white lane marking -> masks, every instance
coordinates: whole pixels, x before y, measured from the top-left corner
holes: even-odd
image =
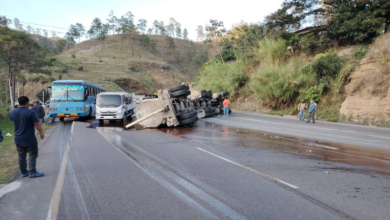
[[[137,153],[130,151],[122,146],[122,142],[137,150],[142,148],[130,142],[121,136],[110,131],[107,132],[102,129],[98,129],[98,131],[105,139],[128,159],[147,174],[163,186],[177,195],[186,202],[196,206],[199,211],[206,214],[214,219],[219,219],[213,213],[201,204],[194,200],[188,195],[177,187],[171,184],[168,179],[172,180],[201,200],[205,202],[230,219],[247,219],[246,217],[235,211],[225,204],[191,183],[165,168],[160,165],[151,159],[148,158],[141,153]],[[131,158],[127,156],[131,154]]]
[[[10,183],[5,186],[1,188],[0,189],[0,198],[4,195],[17,189],[20,187],[21,183],[16,181],[17,182],[14,182]]]
[[[388,137],[379,136],[371,135],[367,135],[370,137],[378,138],[390,140],[390,138]]]
[[[64,150],[64,154],[62,160],[59,175],[58,175],[55,187],[48,212],[46,220],[56,220],[58,216],[58,214],[61,198],[62,191],[64,183],[65,175],[68,164],[70,145],[69,143],[72,141],[72,138],[74,126],[75,123],[72,123],[72,125],[69,136],[70,137],[66,144],[66,149]],[[84,200],[82,199],[83,206],[85,217],[83,214],[83,218],[90,219],[89,214],[90,213],[86,212],[86,208]],[[78,191],[77,192],[81,194],[81,193],[82,192]],[[80,187],[78,185],[77,183],[77,187]],[[77,189],[80,190],[79,188]]]
[[[246,166],[240,164],[223,157],[220,156],[211,152],[206,150],[199,147],[197,147],[197,149],[209,154],[213,156],[218,158],[235,165],[250,171],[255,173],[259,175],[270,179],[281,183],[294,189],[298,189],[298,187],[294,185],[281,180],[277,178],[271,176],[267,174],[262,173],[256,170]]]
[[[315,147],[323,148],[328,149],[334,150],[338,150],[338,148],[332,147],[325,145],[318,144],[314,144]]]

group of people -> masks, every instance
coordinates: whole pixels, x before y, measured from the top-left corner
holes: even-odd
[[[300,121],[304,121],[305,119],[305,113],[307,108],[309,108],[308,110],[309,116],[307,122],[308,123],[310,123],[311,120],[313,124],[314,122],[315,124],[316,117],[317,103],[313,100],[310,101],[310,105],[308,106],[303,99],[302,99],[300,103],[298,104],[299,118]]]
[[[36,136],[39,132],[41,139],[44,139],[44,133],[42,127],[45,114],[43,107],[37,101],[33,104],[34,106],[30,109],[29,97],[22,96],[17,99],[19,104],[10,114],[10,118],[13,122],[15,127],[14,140],[18,154],[18,160],[21,173],[23,177],[35,178],[44,176],[44,173],[41,173],[36,170],[36,162],[38,155],[38,142]],[[0,142],[3,138],[0,131]],[[28,155],[28,163],[27,160],[27,153]]]

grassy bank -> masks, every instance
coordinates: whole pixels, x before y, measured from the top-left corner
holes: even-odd
[[[17,151],[14,142],[14,125],[12,121],[6,121],[2,120],[0,123],[0,127],[2,131],[4,138],[3,142],[0,142],[0,184],[8,183],[13,180],[15,176],[15,171],[19,170]],[[43,129],[46,131],[54,125],[49,125],[45,124]],[[5,134],[10,133],[12,136],[7,137]]]

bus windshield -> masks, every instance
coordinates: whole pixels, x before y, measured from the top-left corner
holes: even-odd
[[[53,85],[51,88],[52,93],[52,97],[51,100],[54,101],[71,100],[76,101],[80,101],[84,100],[84,86],[82,85]]]
[[[119,95],[99,95],[97,98],[97,100],[96,105],[101,108],[115,108],[121,106],[121,96]]]

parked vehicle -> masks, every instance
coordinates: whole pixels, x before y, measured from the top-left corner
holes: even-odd
[[[51,88],[50,111],[50,117],[54,119],[58,117],[62,122],[65,118],[72,117],[90,117],[95,116],[96,112],[96,95],[102,92],[105,92],[105,88],[82,80],[58,80],[52,82]]]
[[[104,92],[97,95],[96,104],[96,120],[97,118],[101,124],[105,120],[120,120],[126,123],[134,113],[134,110],[136,106],[136,99],[134,93],[116,92]]]

